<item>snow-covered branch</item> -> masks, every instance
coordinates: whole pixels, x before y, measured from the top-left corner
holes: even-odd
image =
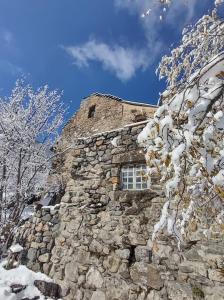
[[[213,58],[201,69],[193,76],[181,91],[175,95],[164,98],[162,107],[161,105],[155,114],[154,119],[150,121],[138,137],[139,143],[143,145],[147,150],[146,159],[151,173],[156,169],[160,177],[160,181],[165,188],[167,201],[164,207],[160,222],[155,226],[154,239],[158,233],[165,230],[170,234],[175,235],[179,241],[185,236],[185,228],[192,216],[196,215],[198,209],[210,201],[223,201],[224,197],[224,86],[224,53],[220,53]]]
[[[178,88],[188,85],[191,80],[191,76],[197,74],[201,68],[205,66],[210,59],[219,53],[224,49],[224,22],[217,14],[215,9],[211,15],[205,15],[193,26],[186,27],[183,31],[182,43],[176,48],[172,50],[170,55],[163,57],[159,66],[158,70],[160,78],[166,78],[169,89],[174,89],[174,93],[178,92]]]

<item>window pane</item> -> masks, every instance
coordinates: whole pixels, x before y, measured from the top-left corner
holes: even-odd
[[[135,166],[127,166],[122,168],[121,173],[122,184],[122,188],[128,190],[134,190],[134,189],[138,190],[147,189],[147,181],[148,179],[146,175],[147,173],[147,167],[144,165],[137,165]]]
[[[138,184],[136,184],[136,189],[141,189],[141,184],[136,183]]]
[[[137,183],[141,183],[142,179],[141,181],[141,177],[136,177],[136,181]]]
[[[127,189],[127,184],[123,184],[123,189]]]
[[[147,189],[147,182],[143,182],[145,183],[142,183],[142,187],[143,189]]]

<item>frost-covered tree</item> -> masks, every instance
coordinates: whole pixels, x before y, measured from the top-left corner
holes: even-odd
[[[144,6],[148,8],[146,10],[142,12],[141,17],[144,18],[152,16],[150,15],[156,13],[157,13],[160,20],[163,21],[164,18],[166,18],[166,13],[170,10],[174,10],[175,13],[175,7],[174,9],[172,8],[176,6],[174,4],[178,2],[178,4],[186,5],[186,2],[193,2],[193,0],[149,0],[147,1],[148,0],[144,1]],[[214,6],[217,8],[223,4],[224,2],[224,0],[213,0]]]
[[[63,122],[63,117],[65,110],[61,100],[61,95],[56,91],[49,91],[47,85],[35,91],[31,86],[26,86],[21,82],[18,81],[10,96],[6,98],[0,98],[0,196],[0,231],[6,227],[11,229],[19,221],[28,201],[32,195],[40,192],[44,185],[50,168],[52,154],[50,150],[58,134],[58,130]]]
[[[224,41],[224,30],[223,21],[213,12],[212,16],[205,16],[194,26],[184,31],[181,45],[172,51],[170,55],[163,58],[159,67],[160,76],[166,76],[169,88],[162,94],[162,104],[158,109],[154,117],[147,125],[139,136],[139,141],[147,150],[146,158],[149,168],[149,174],[156,171],[159,175],[160,181],[165,188],[166,202],[163,208],[160,221],[155,226],[153,238],[157,238],[158,233],[165,232],[176,237],[180,243],[186,236],[186,228],[192,219],[200,220],[201,208],[211,205],[214,210],[213,221],[219,224],[223,224],[224,208],[223,204],[224,196],[224,76],[224,55],[223,51]]]
[[[224,23],[222,19],[218,17],[216,10],[215,8],[211,15],[205,15],[193,26],[186,27],[183,31],[183,35],[182,42],[180,46],[172,50],[170,56],[167,55],[163,57],[159,66],[158,71],[161,78],[166,78],[170,89],[174,88],[174,92],[178,91],[178,88],[188,84],[192,74],[193,74],[207,63],[214,56],[221,52],[224,47]]]

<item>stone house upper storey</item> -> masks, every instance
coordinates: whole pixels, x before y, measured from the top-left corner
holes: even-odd
[[[155,113],[156,106],[148,104],[135,102],[126,101],[114,96],[97,93],[95,93],[83,99],[81,103],[80,108],[66,125],[63,131],[62,138],[62,142],[72,142],[76,138],[93,136],[95,134],[103,132],[112,131],[115,129],[121,128],[128,124],[141,122],[146,120],[150,118]]]
[[[104,186],[106,195],[109,191],[124,190],[146,190],[151,186],[146,177],[146,165],[144,152],[137,142],[137,137],[148,121],[153,115],[157,107],[153,105],[127,101],[110,95],[96,94],[92,94],[81,102],[80,109],[67,124],[64,129],[56,147],[59,154],[53,162],[53,166],[54,170],[50,178],[53,178],[53,174],[60,178],[61,182],[66,186],[70,177],[76,178],[72,185],[85,185],[85,194],[87,196],[86,189],[91,189],[92,182],[96,181],[94,187],[87,198],[101,198],[99,191]]]

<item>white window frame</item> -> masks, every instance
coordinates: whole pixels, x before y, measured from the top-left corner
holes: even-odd
[[[124,190],[131,190],[129,191],[138,190],[145,190],[149,188],[149,180],[143,175],[147,173],[147,168],[145,164],[137,164],[135,165],[125,165],[121,167],[121,189]]]

